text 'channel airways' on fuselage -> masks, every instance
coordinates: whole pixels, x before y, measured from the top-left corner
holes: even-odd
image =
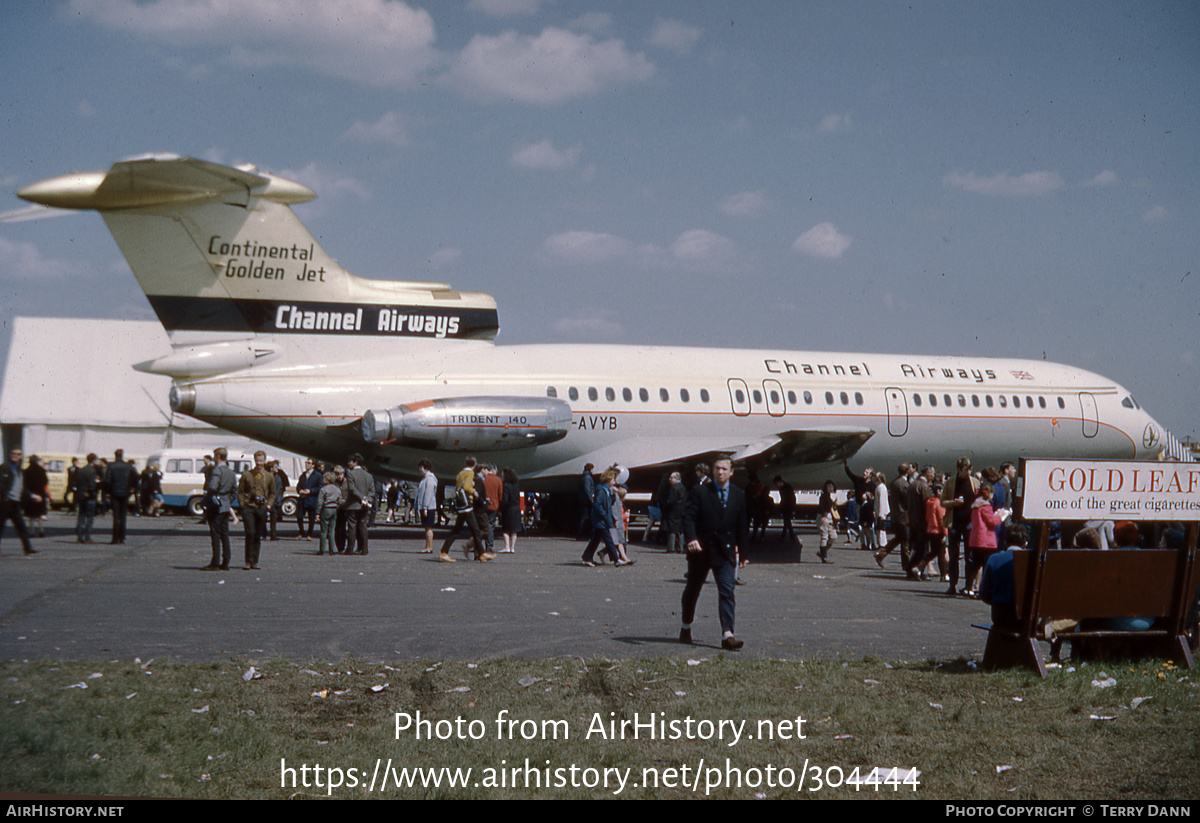
[[[99,210],[170,337],[173,350],[136,368],[174,378],[170,404],[177,411],[274,446],[334,462],[360,451],[375,472],[411,477],[420,457],[442,455],[442,465],[452,470],[466,454],[517,470],[528,489],[566,488],[588,462],[601,467],[619,463],[653,484],[667,468],[721,455],[808,487],[837,474],[844,454],[855,468],[888,469],[910,459],[947,466],[966,454],[979,465],[1024,457],[1190,459],[1178,442],[1121,387],[1095,373],[1053,363],[988,358],[596,345],[494,345],[498,324],[494,298],[434,282],[366,280],[343,270],[298,220],[289,206],[316,197],[303,185],[247,167],[227,167],[195,159],[153,156],[115,163],[109,171],[60,176],[21,188],[20,197],[50,207]]]

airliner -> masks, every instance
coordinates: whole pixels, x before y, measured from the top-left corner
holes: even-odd
[[[117,162],[106,172],[68,174],[25,186],[18,196],[46,207],[99,210],[169,336],[173,351],[134,368],[172,377],[172,410],[277,447],[335,463],[358,451],[374,473],[412,479],[422,456],[453,472],[467,455],[516,470],[528,490],[567,491],[586,464],[628,467],[634,484],[654,486],[665,471],[727,455],[742,470],[769,471],[805,488],[842,475],[843,459],[856,472],[868,466],[884,471],[911,460],[949,468],[963,455],[979,466],[1025,457],[1187,460],[1192,457],[1124,388],[1093,372],[1049,362],[997,358],[617,345],[495,345],[499,319],[493,297],[433,282],[365,279],[345,271],[315,240],[290,208],[317,196],[310,188],[250,166],[229,167],[191,158],[157,155]]]

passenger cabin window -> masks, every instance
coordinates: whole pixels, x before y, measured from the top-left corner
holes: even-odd
[[[701,389],[700,394],[701,402],[708,403],[710,399],[709,393],[707,389]]]
[[[649,394],[646,388],[639,388],[639,399],[643,402],[647,402],[649,399]]]
[[[557,398],[557,390],[552,386],[547,388],[546,395],[551,398]]]
[[[922,403],[920,395],[914,393],[913,397],[914,405],[920,407]]]
[[[966,400],[964,395],[960,394],[957,396],[958,402],[959,407],[966,407]]]
[[[576,387],[570,387],[568,391],[568,396],[570,400],[575,401],[579,399],[579,395],[578,391]]]
[[[813,397],[810,391],[804,391],[803,396],[805,403],[811,405],[813,401]]]
[[[660,400],[663,402],[669,402],[669,392],[664,388],[660,388],[659,392]]]
[[[738,403],[742,403],[745,399],[745,396],[741,389],[735,389],[735,398]]]
[[[833,405],[834,401],[834,397],[832,392],[825,392],[825,401],[827,405]]]
[[[680,390],[680,397],[682,401],[686,403],[690,401],[690,396],[688,390],[685,388]]]
[[[848,396],[846,392],[841,392],[839,398],[842,405],[849,405],[849,400]]]
[[[630,388],[627,387],[622,389],[622,395],[623,399],[627,402],[632,402],[632,392]]]
[[[598,390],[594,387],[589,387],[588,394],[589,400],[594,401],[598,401]]]
[[[789,390],[787,394],[788,402],[794,405],[797,401],[796,395],[794,391]]]
[[[615,390],[611,387],[607,387],[605,391],[605,395],[607,400],[611,402],[616,400]]]
[[[1063,398],[1062,397],[1058,397],[1057,399],[1059,408],[1061,409],[1065,409],[1065,403]]]
[[[993,399],[990,394],[985,396],[985,400],[987,408],[991,408],[995,405]]]
[[[1040,408],[1045,409],[1047,406],[1044,396],[1039,396],[1038,401],[1039,399],[1039,404]]]
[[[752,391],[753,400],[757,404],[761,404],[762,400],[762,393],[756,389]]]
[[[976,408],[980,407],[980,400],[978,395],[972,395],[972,405]]]
[[[937,407],[937,398],[935,394],[930,393],[928,396],[930,407]]]
[[[864,400],[863,396],[860,392],[856,392],[854,396],[856,405],[862,406],[864,404]]]

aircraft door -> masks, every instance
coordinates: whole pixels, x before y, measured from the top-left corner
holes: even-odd
[[[899,437],[907,433],[908,424],[907,401],[904,392],[898,388],[890,387],[885,390],[885,394],[888,413],[888,430],[890,435]]]
[[[750,395],[746,384],[744,380],[737,378],[729,378],[728,384],[733,414],[740,416],[744,416],[749,415],[751,410]]]
[[[766,401],[767,412],[772,416],[777,417],[783,416],[786,411],[786,402],[783,390],[779,382],[772,379],[763,380],[762,386]]]
[[[1090,438],[1095,437],[1098,433],[1099,424],[1097,404],[1095,398],[1091,393],[1085,392],[1080,392],[1079,397],[1082,414],[1082,430],[1084,438]]]

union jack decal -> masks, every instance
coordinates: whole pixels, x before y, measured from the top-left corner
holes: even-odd
[[[1027,380],[1033,380],[1034,378],[1030,372],[1022,370],[1013,370],[1010,372],[1016,379]]]

